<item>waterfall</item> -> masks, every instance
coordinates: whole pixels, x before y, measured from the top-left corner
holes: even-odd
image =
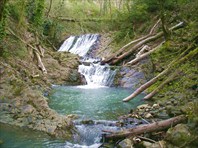
[[[108,64],[102,65],[99,64],[101,63],[97,63],[95,64],[91,63],[89,66],[83,65],[79,65],[79,67],[78,71],[83,75],[84,75],[84,76],[86,80],[88,85],[92,85],[92,86],[96,85],[105,86],[111,86],[113,82],[113,79],[116,73],[116,71],[112,71],[109,66]]]
[[[59,50],[57,51],[68,51],[72,53],[77,54],[82,57],[86,56],[89,51],[94,44],[98,44],[97,43],[99,36],[98,34],[84,34],[86,35],[76,36],[71,36],[66,40],[64,42],[61,46]]]
[[[102,60],[99,58],[95,57],[95,52],[93,51],[97,50],[100,37],[100,35],[96,34],[84,34],[86,35],[76,36],[71,36],[67,39],[64,42],[61,46],[58,51],[61,52],[66,51],[79,55],[81,58],[81,65],[79,65],[78,72],[82,74],[85,78],[88,86],[92,86],[90,87],[97,86],[111,86],[113,82],[114,77],[116,73],[116,71],[111,70],[109,64],[101,65],[100,61]]]

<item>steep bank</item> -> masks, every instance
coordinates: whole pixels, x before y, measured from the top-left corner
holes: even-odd
[[[60,137],[65,137],[67,138],[71,136],[73,126],[69,117],[62,115],[57,114],[54,110],[50,109],[48,105],[48,99],[44,95],[49,91],[52,84],[68,84],[72,85],[76,84],[80,84],[79,75],[77,71],[78,61],[78,57],[74,55],[67,53],[58,53],[50,49],[46,49],[44,56],[42,60],[47,70],[48,74],[43,74],[41,70],[37,66],[37,62],[34,61],[32,56],[28,54],[24,57],[20,59],[11,57],[5,58],[1,57],[0,70],[1,79],[0,80],[0,109],[1,111],[0,122],[7,124],[10,124],[22,127],[26,127],[37,130],[46,132],[53,136]],[[26,49],[27,51],[30,49]]]

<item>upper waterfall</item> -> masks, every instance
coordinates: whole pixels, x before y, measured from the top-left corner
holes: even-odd
[[[86,35],[75,36],[71,36],[67,39],[64,42],[61,46],[58,51],[68,51],[72,53],[77,54],[82,57],[86,56],[89,51],[94,44],[97,44],[97,40],[98,41],[100,36],[97,34],[84,34]]]
[[[96,57],[94,51],[98,48],[98,44],[100,40],[100,35],[96,34],[84,34],[86,35],[75,36],[71,36],[67,39],[63,43],[58,51],[60,52],[63,51],[67,51],[72,53],[77,54],[81,57],[81,65],[79,65],[78,72],[82,74],[85,77],[87,84],[88,85],[92,87],[95,86],[111,86],[113,82],[114,77],[116,73],[116,71],[111,70],[109,65],[108,64],[102,65],[100,63],[101,59]]]

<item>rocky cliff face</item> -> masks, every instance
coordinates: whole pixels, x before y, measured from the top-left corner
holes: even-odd
[[[125,88],[129,88],[136,89],[141,85],[143,84],[153,77],[153,65],[149,58],[145,58],[147,59],[143,59],[138,65],[130,66],[123,66],[118,70],[116,78],[114,82],[114,83],[116,86],[120,86]]]

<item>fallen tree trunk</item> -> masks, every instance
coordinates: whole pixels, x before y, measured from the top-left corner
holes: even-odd
[[[159,74],[155,77],[149,81],[142,85],[134,92],[129,96],[122,100],[125,102],[127,102],[132,99],[138,95],[153,84],[158,80],[162,77],[160,76],[162,76],[168,73],[170,68],[168,68],[166,69]]]
[[[29,44],[21,38],[14,33],[9,27],[8,30],[12,35],[14,35],[16,37],[22,42],[29,47],[33,49],[34,54],[35,53],[37,60],[39,69],[40,67],[42,71],[44,74],[47,74],[47,71],[43,63],[42,62],[41,58],[39,53],[44,54],[44,50],[41,46],[42,49],[39,49],[39,50],[31,45],[32,44]]]
[[[141,49],[136,55],[136,58],[140,57],[140,56],[146,52],[147,52],[152,49],[147,45],[144,45]]]
[[[155,31],[156,28],[160,22],[160,18],[156,23],[151,29],[149,33],[149,34],[146,35],[142,37],[132,41],[125,45],[121,48],[114,54],[110,57],[108,58],[104,61],[102,62],[105,63],[110,62],[110,60],[114,57],[118,56],[118,55],[122,54],[122,51],[123,53],[125,49],[131,46],[131,45],[141,41],[151,36],[152,36]]]
[[[182,115],[175,117],[165,120],[144,125],[140,125],[134,128],[127,129],[117,132],[112,132],[112,134],[105,135],[105,139],[111,139],[124,138],[133,136],[146,133],[159,131],[162,130],[169,128],[172,126],[176,125],[177,124],[185,121],[186,119],[187,118],[183,115]]]
[[[170,72],[170,70],[174,68],[174,67],[182,62],[187,59],[195,55],[196,54],[198,54],[198,48],[195,49],[194,48],[194,46],[197,46],[195,45],[193,45],[193,47],[188,48],[183,52],[174,60],[169,64],[167,68],[155,77],[150,80],[144,84],[142,85],[135,91],[129,96],[122,100],[125,102],[126,102],[132,99],[145,90],[153,84],[158,80],[161,79],[162,76]],[[190,49],[194,49],[194,50],[189,53],[185,56],[183,55],[185,55],[187,51],[192,50]]]
[[[108,19],[94,18],[87,18],[83,19],[75,18],[68,18],[60,17],[57,19],[61,21],[72,22],[95,22],[110,21],[115,21],[115,19]]]
[[[52,6],[52,0],[50,0],[49,8],[47,12],[47,16],[46,14],[47,18],[49,18],[49,16]]]
[[[164,42],[161,43],[161,44],[149,51],[143,54],[139,55],[134,59],[127,63],[127,64],[134,65],[135,64],[149,55],[161,47]]]
[[[174,73],[163,82],[155,89],[150,93],[143,98],[144,99],[146,100],[151,98],[156,94],[168,83],[175,79],[175,78],[178,74],[177,70],[175,73]]]
[[[43,63],[42,62],[41,58],[39,53],[35,51],[34,53],[35,53],[37,59],[38,65],[38,66],[42,71],[44,74],[47,74],[47,71]]]
[[[131,55],[132,53],[145,44],[157,39],[163,36],[165,34],[162,32],[157,33],[156,35],[150,36],[143,40],[142,40],[135,45],[128,51],[122,54],[123,55],[118,55],[117,57],[117,55],[110,59],[102,61],[104,62],[102,63],[106,62],[110,64],[111,65],[115,64],[127,57]],[[176,30],[184,26],[184,24],[185,23],[181,22],[176,25],[170,28],[169,30],[172,31]]]

